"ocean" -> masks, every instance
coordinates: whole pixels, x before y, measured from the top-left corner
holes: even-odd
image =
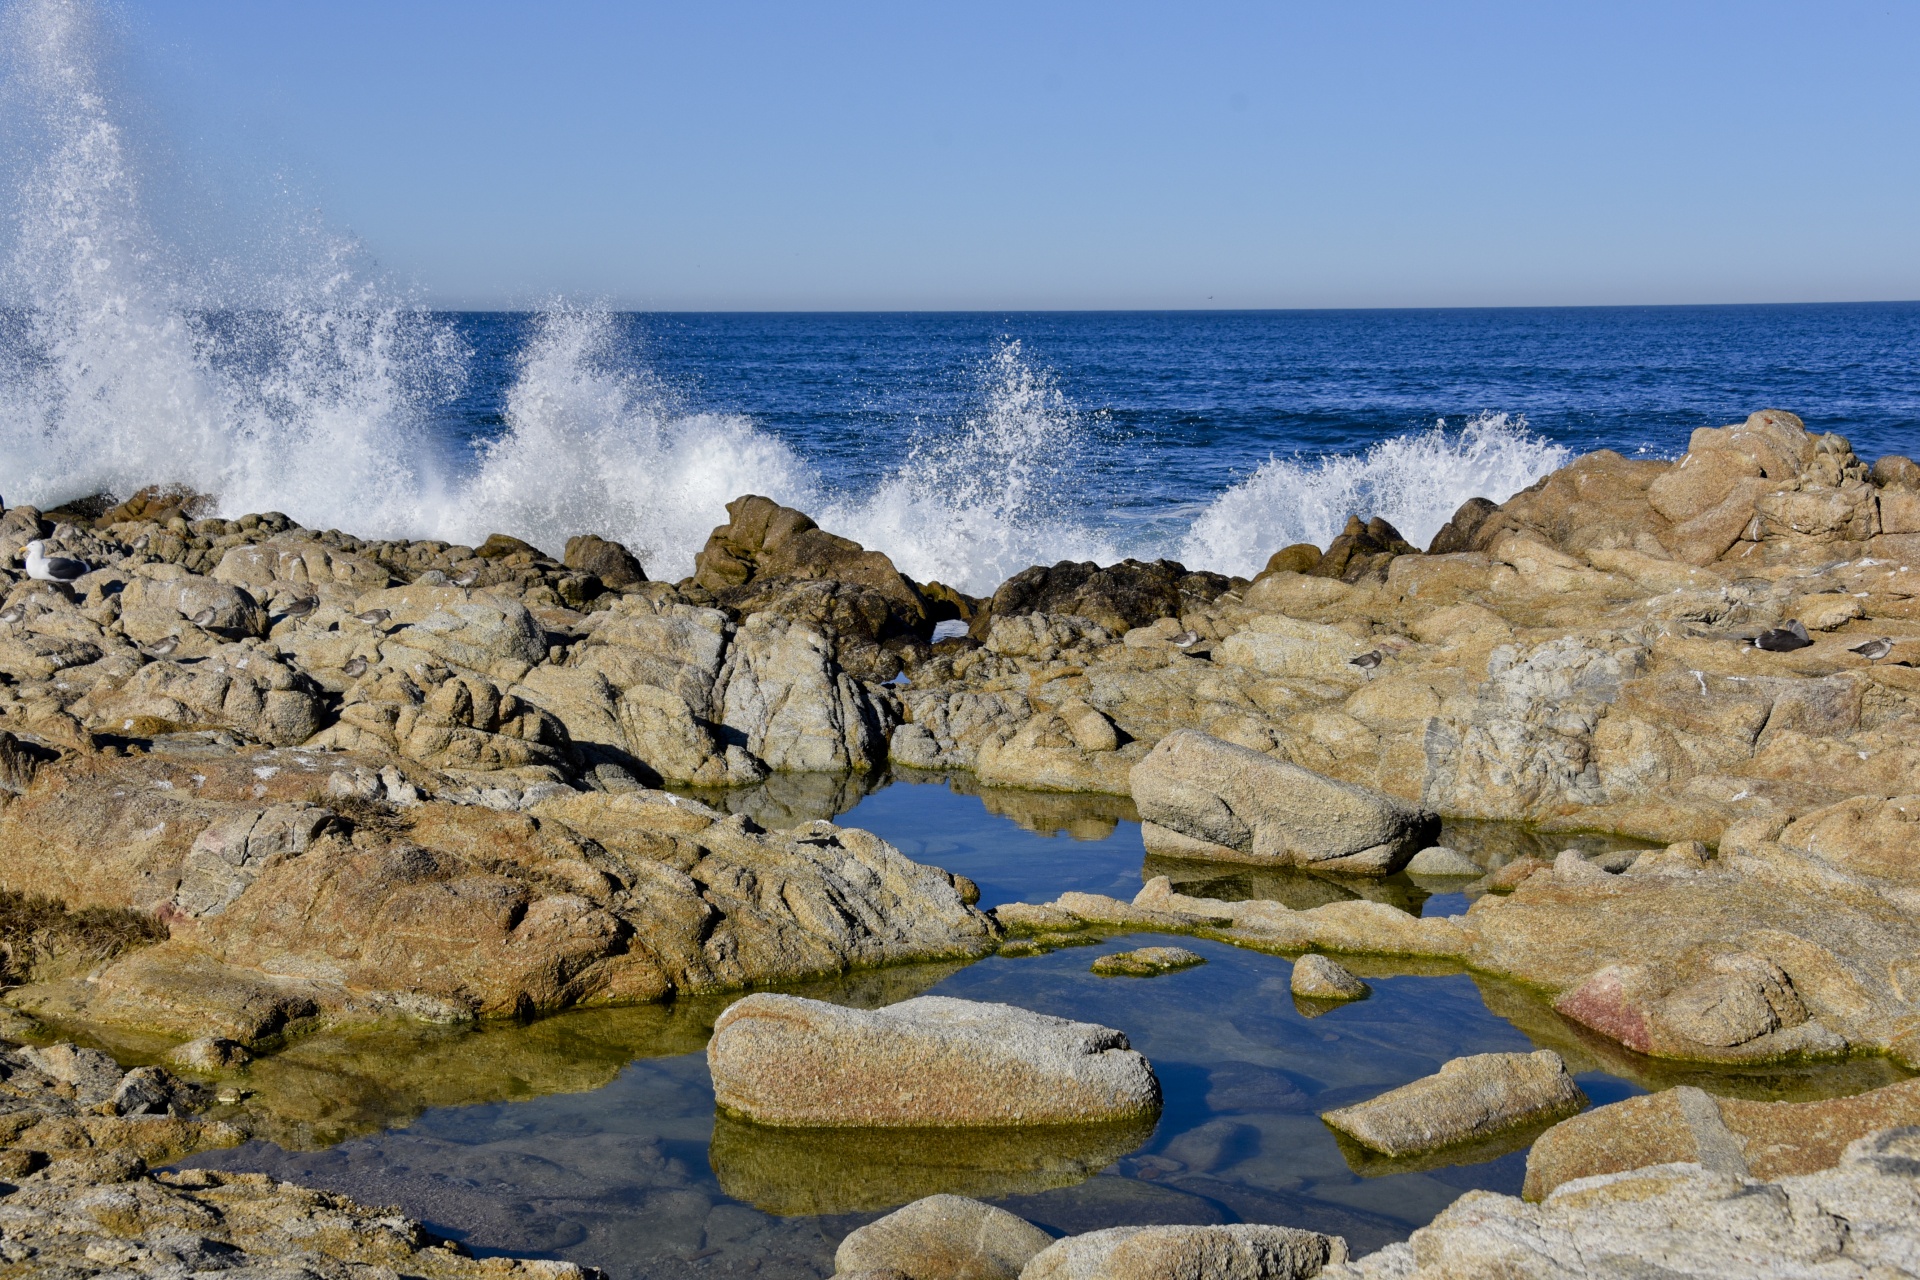
[[[1167,556],[1197,567],[1249,575],[1291,541],[1328,542],[1350,513],[1384,516],[1421,543],[1469,496],[1504,499],[1579,453],[1600,447],[1647,458],[1678,456],[1692,431],[1779,406],[1849,438],[1865,457],[1920,447],[1920,304],[1295,312],[646,314],[557,305],[539,312],[436,312],[365,297],[242,309],[155,305],[157,290],[135,277],[106,300],[68,285],[0,326],[0,495],[42,505],[163,480],[215,493],[224,514],[281,509],[309,526],[470,542],[505,531],[557,553],[571,534],[592,531],[630,543],[655,577],[681,577],[730,498],[753,491],[805,508],[830,528],[888,552],[909,575],[983,593],[1030,563]]]

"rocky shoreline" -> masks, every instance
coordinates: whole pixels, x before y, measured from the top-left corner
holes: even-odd
[[[1697,432],[1677,464],[1589,454],[1504,504],[1468,502],[1423,553],[1381,520],[1355,520],[1329,548],[1287,547],[1252,581],[1158,563],[1036,565],[982,598],[905,577],[888,559],[762,497],[736,499],[684,581],[659,583],[620,545],[583,533],[558,560],[504,535],[476,547],[362,539],[265,514],[219,519],[181,490],[0,514],[0,867],[8,1036],[40,1046],[7,1050],[7,1138],[0,1274],[162,1274],[278,1247],[286,1222],[311,1221],[311,1273],[497,1274],[389,1214],[210,1173],[148,1174],[144,1166],[230,1141],[200,1087],[320,1030],[435,1025],[690,998],[895,965],[1045,950],[1102,929],[1191,934],[1287,955],[1330,953],[1460,967],[1530,989],[1581,1036],[1642,1061],[1742,1065],[1873,1059],[1920,1071],[1920,471],[1906,458],[1864,459],[1768,410],[1737,426]],[[1609,1205],[1722,1203],[1760,1186],[1795,1224],[1805,1197],[1913,1197],[1911,1138],[1916,1102],[1884,1091],[1826,1118],[1820,1167],[1757,1158],[1758,1120],[1693,1109],[1621,1119],[1578,1160],[1564,1138],[1613,1108],[1561,1122],[1538,1208],[1469,1197],[1391,1258],[1318,1254],[1329,1275],[1575,1274],[1474,1269],[1463,1241],[1604,1229]],[[1254,897],[1185,892],[1208,882],[1157,873],[1131,902],[1082,894],[986,909],[974,884],[822,817],[775,823],[728,811],[730,789],[789,778],[834,786],[891,768],[964,772],[980,784],[1111,797],[1142,819],[1151,861],[1305,887]],[[59,1037],[109,1032],[152,1043],[158,1104],[97,1097],[110,1061],[65,1079],[38,1060]],[[1436,847],[1443,819],[1526,823],[1548,855],[1503,861]],[[1421,918],[1390,900],[1407,877],[1471,896],[1464,915]],[[1277,1274],[1279,1252],[1238,1241],[1194,1274]],[[29,541],[88,566],[68,583],[32,580],[15,566]],[[80,1187],[112,1188],[120,1225],[68,1212]],[[1304,998],[1361,998],[1366,984],[1327,972]],[[1596,831],[1645,846],[1593,854],[1580,838]],[[1106,1274],[1084,1258],[1043,1273]]]

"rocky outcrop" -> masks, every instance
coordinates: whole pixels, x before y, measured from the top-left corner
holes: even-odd
[[[928,996],[867,1012],[789,996],[756,994],[730,1006],[717,1022],[707,1053],[718,1106],[761,1125],[793,1127],[984,1127],[1111,1123],[1152,1115],[1160,1109],[1160,1088],[1151,1068],[1118,1031],[1002,1005]]]
[[[1528,1054],[1502,1053],[1473,1055],[1448,1061],[1439,1072],[1362,1103],[1324,1113],[1322,1120],[1366,1148],[1393,1157],[1416,1155],[1450,1146],[1490,1139],[1505,1131],[1563,1117],[1586,1106],[1587,1100],[1557,1053],[1545,1049]]]
[[[1852,1142],[1882,1130],[1920,1124],[1920,1080],[1908,1080],[1849,1097],[1806,1102],[1765,1101],[1715,1096],[1688,1085],[1607,1105],[1564,1121],[1542,1135],[1529,1152],[1524,1198],[1536,1201],[1574,1180],[1667,1163],[1695,1163],[1724,1174],[1770,1180],[1834,1167]]]
[[[1132,796],[1146,824],[1148,851],[1190,857],[1297,866],[1375,876],[1394,873],[1438,835],[1438,816],[1400,803],[1389,796],[1316,775],[1262,753],[1185,729],[1166,736],[1131,772]]]
[[[1765,1182],[1691,1163],[1666,1164],[1567,1183],[1536,1205],[1485,1191],[1470,1191],[1407,1241],[1321,1273],[1337,1280],[1424,1280],[1487,1275],[1522,1277],[1674,1275],[1751,1277],[1755,1280],[1822,1275],[1854,1280],[1909,1271],[1920,1237],[1920,1130],[1894,1129],[1851,1144],[1837,1168]]]
[[[846,1235],[834,1253],[835,1273],[844,1276],[862,1272],[895,1272],[916,1280],[1016,1280],[1029,1260],[1054,1242],[1047,1233],[1006,1210],[955,1195],[936,1195],[915,1201]]]
[[[1146,562],[1130,559],[1111,566],[1069,561],[1026,569],[1006,581],[995,592],[986,610],[972,624],[974,638],[987,641],[995,619],[1037,614],[1080,617],[1117,635],[1166,617],[1177,618],[1217,599],[1232,583],[1222,574],[1190,571],[1177,562],[1165,560]]]

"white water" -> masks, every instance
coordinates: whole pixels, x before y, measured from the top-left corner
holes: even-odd
[[[1272,552],[1293,543],[1310,542],[1324,548],[1354,513],[1385,518],[1413,543],[1424,547],[1466,499],[1479,495],[1500,503],[1571,459],[1570,450],[1529,433],[1524,418],[1484,414],[1452,433],[1440,422],[1427,432],[1388,438],[1359,454],[1334,454],[1311,459],[1270,459],[1246,479],[1220,495],[1194,523],[1180,546],[1181,557],[1192,565],[1247,576],[1259,572]]]
[[[147,483],[177,482],[214,495],[224,514],[279,509],[304,524],[377,537],[435,537],[470,543],[503,531],[557,553],[571,534],[590,531],[627,542],[657,577],[680,577],[733,496],[755,491],[812,512],[826,527],[888,552],[908,574],[982,594],[1030,563],[1172,554],[1193,566],[1252,574],[1277,547],[1303,539],[1324,545],[1352,511],[1383,515],[1421,543],[1469,496],[1507,497],[1567,456],[1503,417],[1381,442],[1362,456],[1270,461],[1203,510],[1175,546],[1119,538],[1085,465],[1101,443],[1052,377],[1008,342],[986,360],[975,411],[921,436],[870,493],[833,492],[813,463],[742,415],[687,412],[673,392],[619,349],[611,315],[556,303],[542,314],[505,404],[506,432],[476,456],[449,453],[431,428],[433,409],[460,385],[469,357],[455,334],[382,280],[350,240],[296,219],[275,239],[272,265],[236,280],[234,261],[201,258],[155,233],[138,153],[102,68],[113,36],[88,0],[18,0],[0,18],[8,176],[0,310],[0,496],[45,507],[100,491],[125,495]]]

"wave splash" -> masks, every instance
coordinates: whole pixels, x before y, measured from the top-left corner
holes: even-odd
[[[148,483],[180,483],[214,496],[222,513],[281,510],[302,523],[376,537],[432,537],[470,543],[504,531],[557,554],[572,534],[593,532],[628,543],[657,578],[682,576],[731,498],[753,491],[812,512],[827,527],[887,552],[906,574],[983,595],[1031,563],[1169,555],[1195,566],[1251,575],[1277,547],[1303,539],[1325,545],[1351,512],[1382,515],[1422,542],[1470,495],[1506,498],[1569,456],[1502,414],[1381,442],[1362,455],[1269,461],[1198,514],[1183,536],[1131,533],[1100,496],[1124,443],[1109,438],[1013,340],[1002,344],[981,365],[974,411],[922,431],[871,492],[835,490],[796,448],[741,415],[695,411],[623,347],[611,313],[556,304],[540,314],[505,403],[503,433],[476,448],[448,439],[436,416],[463,385],[474,360],[451,325],[392,288],[352,241],[296,219],[271,244],[267,265],[250,269],[164,241],[145,212],[150,186],[107,75],[113,32],[87,0],[18,0],[0,16],[0,140],[20,179],[0,200],[7,251],[0,260],[0,493],[45,507],[101,491],[125,495]]]
[[[1324,548],[1340,532],[1350,514],[1385,517],[1413,543],[1425,546],[1465,500],[1479,495],[1501,503],[1571,459],[1573,451],[1530,432],[1524,416],[1497,413],[1478,416],[1450,431],[1443,419],[1428,431],[1387,438],[1361,453],[1271,460],[1218,497],[1195,521],[1180,543],[1180,557],[1189,564],[1250,577],[1261,570],[1274,550],[1306,541]]]

